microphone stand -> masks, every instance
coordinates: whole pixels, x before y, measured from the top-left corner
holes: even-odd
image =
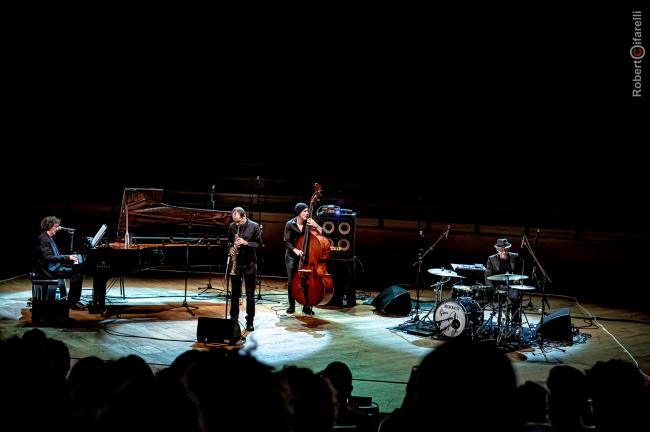
[[[194,212],[191,212],[188,226],[186,236],[186,255],[185,272],[184,295],[184,299],[182,305],[193,317],[195,314],[191,309],[187,302],[187,289],[189,273],[189,251],[190,249],[189,236],[191,229],[192,224],[192,220],[194,216]],[[199,307],[193,307],[196,309]]]
[[[532,291],[527,295],[529,295],[529,299],[527,305],[523,307],[523,309],[530,310],[534,309],[534,305],[532,301]],[[534,264],[532,267],[531,276],[531,280],[536,280],[539,287],[539,281],[537,280],[536,273],[536,267]],[[534,245],[532,247],[533,251],[536,251],[538,242],[539,234],[539,228],[537,228]],[[522,269],[522,274],[524,273]]]
[[[412,265],[412,267],[417,266],[416,281],[416,303],[415,314],[411,321],[418,322],[420,319],[419,314],[420,292],[420,286],[424,280],[422,273],[422,264],[423,260],[435,247],[442,239],[447,237],[449,230],[450,226],[448,226],[441,234],[435,242],[423,253],[421,249],[419,249],[418,258]],[[419,235],[422,237],[421,230]],[[438,289],[442,289],[441,285]]]
[[[524,245],[531,255],[536,265],[539,269],[542,274],[543,278],[540,282],[540,286],[542,291],[542,302],[541,317],[540,322],[538,328],[542,326],[544,322],[545,312],[545,307],[547,304],[550,310],[550,306],[546,297],[545,290],[545,286],[547,281],[551,283],[553,282],[548,275],[539,262],[529,243],[528,239],[524,234],[523,239]]]
[[[212,272],[213,262],[211,258],[211,243],[210,239],[206,239],[207,243],[207,252],[206,252],[208,263],[208,279],[206,287],[199,287],[201,291],[198,296],[205,293],[208,291],[213,289],[211,282],[211,278]],[[213,184],[210,189],[210,205],[212,210],[215,210],[215,200],[214,196],[215,192],[215,185]],[[217,241],[217,246],[219,246],[218,239]]]
[[[258,291],[257,300],[260,301],[262,300],[261,292],[262,282],[262,270],[264,263],[264,257],[262,253],[260,253],[258,266],[257,267],[257,276],[256,283],[258,287]],[[260,228],[260,244],[258,249],[264,249],[263,234],[263,226],[260,222],[259,226]],[[261,211],[260,213],[260,219],[261,217]]]
[[[206,253],[209,263],[209,267],[207,287],[203,288],[200,294],[202,294],[209,290],[213,289],[211,282],[212,265],[212,261],[210,257],[210,253],[211,243],[209,239],[207,241],[207,253]],[[210,199],[211,209],[214,210],[215,208],[215,201],[214,196],[215,190],[215,186],[213,183],[210,190]]]
[[[205,287],[199,287],[203,290],[198,294],[200,295],[205,293],[209,290],[213,289],[211,282],[212,268],[212,261],[210,256],[211,250],[211,242],[208,238],[207,241],[207,253],[206,251],[207,258],[209,262],[208,269],[209,267],[207,286]]]
[[[226,298],[225,309],[224,319],[228,319],[228,314],[229,300],[230,296],[229,289],[230,273],[231,261],[230,248],[228,245],[228,256],[225,271],[224,278],[225,276],[225,286],[226,290],[225,297]]]
[[[75,230],[68,230],[68,231],[70,235],[70,253],[73,254],[74,252],[74,238]]]

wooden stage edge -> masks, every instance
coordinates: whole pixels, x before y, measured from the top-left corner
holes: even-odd
[[[240,323],[244,338],[234,347],[196,342],[198,317],[224,318],[226,310],[223,275],[213,276],[209,290],[206,276],[192,274],[186,281],[183,274],[170,277],[130,276],[125,278],[125,299],[120,296],[118,280],[107,293],[108,313],[103,315],[74,310],[70,311],[70,320],[62,327],[40,327],[48,336],[66,342],[74,362],[91,354],[107,360],[133,354],[139,355],[156,371],[168,367],[181,352],[192,349],[238,349],[279,370],[288,365],[307,367],[317,372],[334,360],[343,361],[352,369],[354,380],[354,396],[371,396],[382,412],[390,412],[401,404],[412,367],[443,341],[423,332],[407,332],[399,330],[408,324],[413,316],[389,316],[379,312],[370,303],[379,292],[357,291],[357,306],[340,308],[330,306],[316,307],[314,316],[302,315],[299,305],[294,314],[287,314],[286,281],[280,278],[264,278],[256,294],[255,332],[244,331],[245,306],[241,306]],[[646,376],[650,371],[650,316],[646,313],[592,303],[582,303],[571,297],[554,295],[548,297],[551,313],[568,307],[570,323],[579,332],[571,344],[551,341],[508,352],[520,384],[530,380],[544,385],[550,369],[559,363],[587,370],[597,362],[616,358],[634,362]],[[26,305],[31,295],[31,283],[25,276],[0,281],[0,337],[7,339],[32,329],[30,308]],[[534,293],[523,302],[532,306],[524,311],[533,330],[540,319],[541,296]],[[429,288],[420,292],[419,317],[425,317],[434,303],[434,294]],[[85,278],[82,301],[90,302],[92,278]],[[452,294],[444,289],[442,299],[449,300]],[[489,392],[490,377],[485,377],[485,391]],[[409,293],[412,301],[417,297],[412,289]],[[440,372],[462,374],[461,370]]]

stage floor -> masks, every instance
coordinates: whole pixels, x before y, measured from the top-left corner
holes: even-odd
[[[254,333],[244,331],[245,306],[241,306],[240,323],[244,339],[234,346],[197,343],[196,338],[198,317],[224,318],[226,306],[222,274],[211,278],[211,289],[207,289],[208,276],[193,274],[186,280],[183,274],[155,275],[143,273],[125,278],[125,299],[119,294],[119,281],[107,293],[107,311],[104,315],[74,310],[70,310],[70,320],[62,327],[39,327],[49,336],[63,341],[68,345],[73,361],[92,355],[105,359],[114,359],[131,354],[139,355],[156,371],[169,366],[178,355],[189,349],[239,349],[278,369],[286,365],[295,365],[319,371],[332,361],[343,361],[352,369],[354,380],[354,396],[370,396],[382,412],[390,412],[401,404],[412,367],[445,340],[429,332],[406,331],[405,327],[413,327],[412,316],[388,316],[376,310],[370,303],[379,292],[357,291],[357,306],[345,308],[316,307],[314,316],[300,314],[300,304],[293,315],[287,315],[286,281],[280,278],[264,278],[258,293]],[[590,368],[595,362],[618,358],[634,362],[646,375],[650,370],[650,318],[648,314],[596,304],[582,304],[572,297],[549,296],[550,313],[568,307],[572,325],[579,336],[573,344],[542,339],[542,343],[524,344],[508,353],[520,383],[530,380],[544,385],[550,369],[557,364],[571,365],[582,370]],[[4,340],[32,329],[31,311],[27,304],[31,294],[31,282],[24,276],[0,282],[0,335]],[[426,314],[436,304],[433,291],[420,292],[418,317],[426,321],[435,313]],[[526,318],[533,329],[540,319],[541,297],[533,294],[526,310]],[[92,278],[85,278],[82,301],[90,302]],[[451,300],[451,293],[443,291],[441,301]],[[489,393],[490,377],[485,377],[485,393]],[[462,369],[439,373],[463,374]],[[481,311],[487,320],[491,311]],[[411,292],[411,299],[416,299],[416,292]]]

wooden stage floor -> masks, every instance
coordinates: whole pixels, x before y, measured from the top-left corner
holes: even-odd
[[[357,306],[350,308],[316,307],[314,316],[301,315],[299,304],[295,314],[287,316],[286,280],[264,277],[256,309],[255,332],[248,333],[243,330],[245,311],[241,306],[240,319],[245,340],[238,346],[224,348],[243,350],[277,369],[289,364],[320,371],[331,361],[338,360],[349,364],[354,376],[354,396],[371,396],[382,412],[390,412],[401,404],[411,368],[442,341],[433,337],[408,333],[395,328],[408,321],[409,317],[387,316],[377,312],[370,302],[377,292],[357,292]],[[71,323],[64,327],[40,327],[48,336],[61,340],[68,345],[73,361],[92,355],[105,359],[114,359],[131,354],[139,355],[156,371],[166,367],[182,352],[192,349],[223,349],[215,346],[195,342],[198,317],[224,318],[225,306],[222,274],[211,279],[212,289],[202,292],[207,285],[207,276],[192,274],[187,281],[186,298],[184,274],[158,275],[142,273],[125,279],[125,300],[119,294],[119,283],[108,291],[107,302],[111,306],[107,315],[90,314],[86,311],[70,311]],[[549,371],[554,365],[567,364],[585,371],[598,361],[619,358],[637,363],[644,375],[650,373],[650,318],[649,314],[595,304],[581,304],[571,297],[550,296],[550,311],[569,307],[572,324],[579,330],[582,342],[570,344],[547,342],[542,349],[538,344],[508,353],[521,384],[528,380],[544,384]],[[31,330],[31,311],[27,305],[31,292],[30,280],[24,276],[0,282],[0,337],[6,339]],[[532,308],[525,313],[533,327],[540,319],[541,298],[533,293]],[[420,293],[421,316],[431,308],[434,293],[427,289]],[[85,278],[82,301],[88,302],[91,296],[92,278]],[[489,396],[491,377],[484,377],[485,397]],[[463,370],[452,370],[439,373],[463,374]],[[443,291],[443,300],[450,298],[450,293]],[[182,306],[185,298],[189,307]]]

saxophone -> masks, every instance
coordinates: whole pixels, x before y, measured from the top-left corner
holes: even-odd
[[[239,228],[238,226],[238,231],[235,235],[234,240],[234,245],[230,248],[231,264],[230,275],[236,275],[237,273],[237,257],[239,245],[235,244],[237,240],[239,237]]]

